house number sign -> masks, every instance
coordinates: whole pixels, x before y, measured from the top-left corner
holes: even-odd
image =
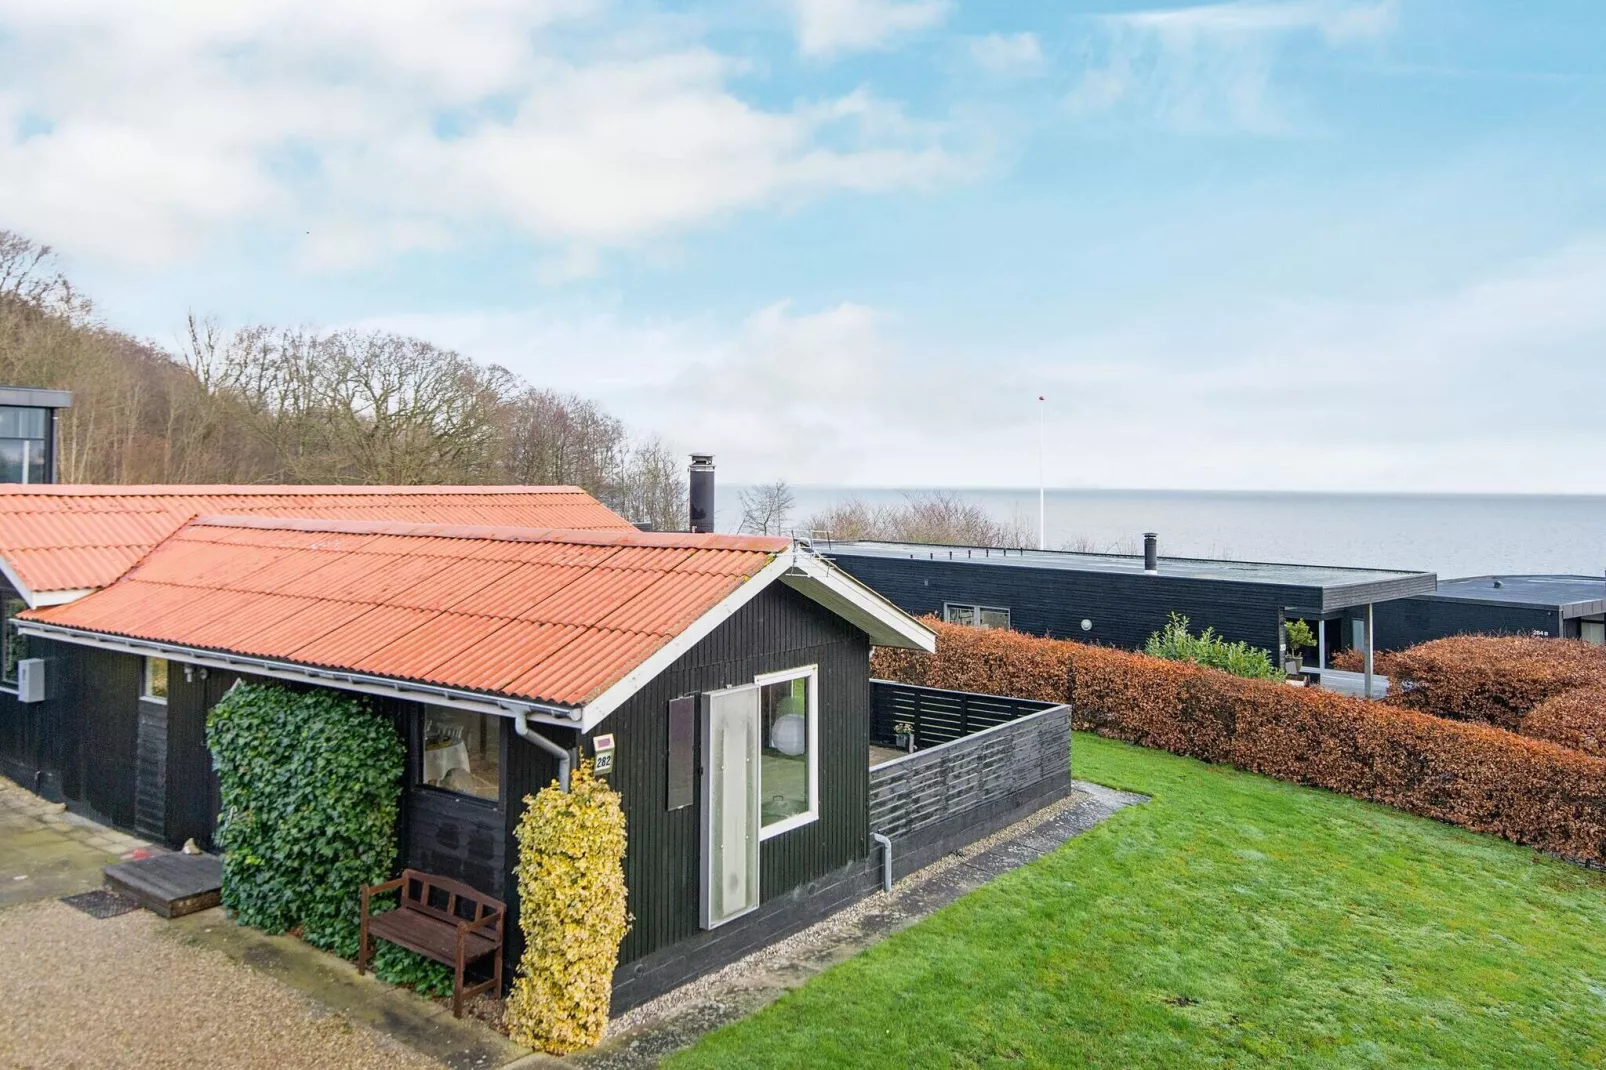
[[[612,771],[614,760],[614,734],[597,735],[593,742],[595,758],[595,773],[604,774]]]

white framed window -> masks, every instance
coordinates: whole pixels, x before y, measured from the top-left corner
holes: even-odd
[[[142,678],[141,698],[148,701],[166,703],[168,695],[168,677],[169,663],[167,659],[154,657],[145,657]]]
[[[1010,608],[958,603],[945,603],[943,615],[945,622],[973,627],[1010,629],[1011,625],[1011,613]]]
[[[762,826],[760,836],[764,840],[819,819],[818,762],[818,669],[813,665],[755,677],[759,692],[759,714],[761,738],[760,785]]]

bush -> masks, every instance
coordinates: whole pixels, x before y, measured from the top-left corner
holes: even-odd
[[[303,690],[243,682],[235,685],[212,710],[207,719],[207,739],[218,770],[222,806],[215,840],[224,854],[222,900],[240,923],[278,934],[299,925],[307,942],[350,959],[357,951],[360,920],[359,886],[386,880],[393,866],[397,842],[397,817],[405,750],[392,724],[370,713],[357,697],[319,689]]]
[[[1445,718],[1482,722],[1517,731],[1524,716],[1552,697],[1581,687],[1606,686],[1606,651],[1579,640],[1517,636],[1468,636],[1442,638],[1377,657],[1377,667],[1392,680],[1391,701],[1401,706]]]
[[[591,761],[583,761],[572,774],[570,792],[564,793],[554,783],[526,800],[526,809],[517,828],[519,917],[526,944],[503,1017],[515,1042],[562,1055],[598,1043],[606,1027],[619,944],[629,929],[623,862],[627,834],[619,795],[594,776]]]
[[[1239,678],[1203,667],[1122,651],[1005,632],[991,633],[927,621],[940,635],[936,655],[877,650],[873,663],[876,674],[906,682],[1072,703],[1076,728],[1295,782],[1322,787],[1582,860],[1606,862],[1606,760],[1481,724],[1468,724],[1321,690]]]
[[[1523,718],[1520,728],[1522,735],[1545,740],[1599,757],[1606,757],[1606,685],[1572,690],[1545,700]]]
[[[1273,663],[1267,652],[1241,641],[1230,643],[1217,636],[1212,627],[1207,627],[1196,637],[1188,631],[1189,619],[1185,616],[1172,612],[1165,628],[1149,636],[1145,651],[1150,657],[1189,662],[1218,669],[1243,678],[1266,679],[1281,679],[1284,675]]]

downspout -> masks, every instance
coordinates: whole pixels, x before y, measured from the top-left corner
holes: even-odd
[[[571,752],[531,729],[528,720],[528,710],[520,709],[515,712],[514,724],[516,733],[522,738],[555,757],[558,763],[558,777],[561,789],[565,793],[570,792]]]
[[[893,845],[891,839],[882,833],[872,832],[871,839],[883,848],[882,882],[883,891],[890,894],[893,886]]]

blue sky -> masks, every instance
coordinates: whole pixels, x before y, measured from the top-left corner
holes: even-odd
[[[876,485],[1022,485],[1036,482],[1039,407],[1047,431],[1047,481],[1062,486],[1606,492],[1606,6],[1592,0],[1266,0],[1190,5],[840,0],[657,4],[600,0],[263,0],[251,5],[0,0],[0,224],[53,244],[111,322],[169,344],[191,308],[232,326],[261,321],[398,328],[507,366],[535,383],[587,394],[676,449],[714,449],[728,479]]]

